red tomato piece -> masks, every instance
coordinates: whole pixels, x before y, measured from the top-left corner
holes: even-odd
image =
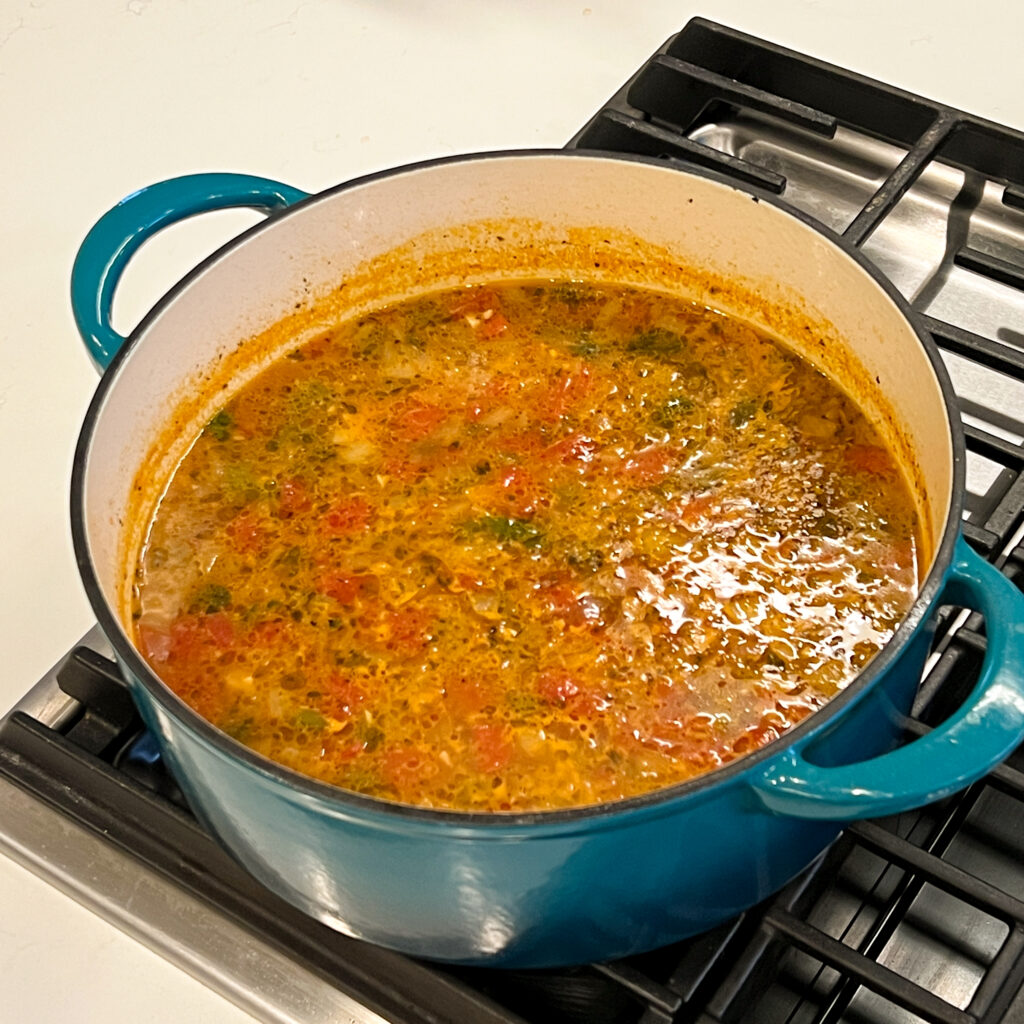
[[[325,687],[326,691],[325,709],[327,714],[342,720],[352,715],[367,698],[365,691],[353,681],[339,675],[331,675]]]
[[[565,706],[567,702],[580,694],[581,688],[577,680],[570,673],[560,670],[546,670],[538,676],[536,688],[539,696],[548,703],[560,706]]]
[[[427,611],[414,608],[404,608],[388,613],[386,620],[391,646],[408,653],[413,653],[426,647],[429,640],[428,628],[433,618]]]
[[[621,475],[629,482],[639,486],[648,486],[660,483],[676,466],[679,453],[673,448],[660,445],[652,445],[626,456],[621,464]]]
[[[576,626],[585,625],[589,620],[587,616],[587,607],[581,600],[581,596],[567,581],[543,584],[537,591],[537,597],[545,611],[552,616],[563,620],[567,626]]]
[[[317,585],[320,592],[346,605],[354,603],[357,598],[364,596],[374,591],[379,581],[374,574],[347,574],[340,572],[327,572],[320,577]]]
[[[137,630],[140,648],[143,655],[148,661],[160,664],[167,661],[171,654],[173,649],[172,635],[170,630],[146,624],[140,624]]]
[[[479,319],[489,312],[493,315],[499,308],[498,298],[495,292],[486,288],[476,288],[458,296],[451,308],[452,315],[456,317],[469,317],[475,320]]]
[[[545,449],[544,458],[566,464],[591,462],[598,447],[597,442],[589,437],[579,433],[575,433],[550,445]]]
[[[371,517],[373,509],[369,502],[359,495],[349,498],[341,499],[333,505],[324,517],[324,524],[330,533],[341,535],[355,534],[365,529]]]
[[[850,467],[857,471],[877,475],[886,475],[895,471],[896,466],[890,454],[882,447],[862,444],[849,446],[844,452],[844,458]]]
[[[229,617],[222,613],[216,613],[211,615],[203,616],[201,622],[206,632],[215,645],[223,650],[233,646],[235,639],[235,628]]]
[[[690,530],[698,529],[711,509],[712,501],[710,495],[693,498],[683,504],[677,511],[678,519]]]
[[[202,640],[198,627],[199,619],[194,616],[183,616],[173,622],[170,627],[171,647],[168,660],[179,661],[190,661],[200,648]]]
[[[473,727],[472,733],[474,749],[474,763],[480,772],[494,772],[505,768],[511,760],[514,748],[503,726],[496,723],[484,723]]]
[[[225,531],[231,540],[234,550],[242,554],[259,553],[265,546],[267,538],[267,531],[259,516],[252,510],[247,508],[238,513],[225,527]]]
[[[557,707],[566,709],[569,719],[576,721],[583,719],[593,720],[599,718],[610,706],[606,695],[598,688],[585,685],[579,678],[564,670],[556,669],[542,671],[536,682],[536,691],[542,700]]]
[[[589,392],[591,385],[590,370],[584,363],[572,371],[562,372],[554,382],[544,387],[534,397],[534,410],[539,419],[548,423],[555,423],[569,413]]]
[[[477,392],[470,396],[466,410],[466,418],[471,422],[475,422],[497,410],[508,403],[508,398],[512,383],[506,378],[499,375],[494,377]]]
[[[527,518],[535,514],[539,507],[548,504],[549,500],[545,490],[528,470],[520,467],[509,467],[502,471],[499,482],[502,492],[501,512],[506,512],[517,518]]]
[[[307,489],[304,483],[295,479],[287,479],[280,482],[278,489],[278,516],[283,519],[289,519],[310,509],[312,503]]]
[[[210,615],[193,616],[189,615],[182,616],[171,624],[169,634],[170,640],[166,660],[177,662],[188,662],[214,647],[224,650],[234,645],[235,637],[235,629],[229,617],[221,612]]]
[[[483,338],[489,340],[497,337],[502,334],[509,328],[510,324],[509,320],[500,312],[493,310],[489,316],[485,313],[477,329],[477,333]]]
[[[363,741],[353,741],[349,740],[341,741],[335,736],[331,735],[326,737],[323,742],[323,751],[322,758],[337,764],[346,764],[356,759],[363,752],[364,746]]]
[[[401,404],[390,420],[389,427],[396,437],[408,442],[423,440],[431,436],[449,416],[449,410],[434,404],[410,400]]]
[[[438,773],[438,763],[426,752],[416,747],[403,747],[386,750],[381,757],[381,768],[383,776],[398,792],[400,797],[415,794],[424,781],[428,780]]]

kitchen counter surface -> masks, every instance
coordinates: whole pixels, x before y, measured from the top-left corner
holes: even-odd
[[[71,322],[67,283],[76,248],[95,219],[121,197],[147,183],[193,171],[232,170],[261,174],[315,192],[355,175],[415,160],[459,152],[562,145],[666,38],[697,14],[996,121],[1024,129],[1024,80],[1020,60],[1024,11],[1015,0],[979,0],[969,5],[940,0],[775,0],[726,0],[697,6],[665,0],[493,0],[486,2],[199,0],[4,0],[0,5],[0,125],[5,168],[0,343],[0,549],[4,571],[0,594],[1,714],[92,625],[68,536],[68,484],[76,434],[97,379]],[[0,1024],[73,1022],[241,1024],[251,1018],[0,854]],[[170,284],[218,244],[259,218],[235,210],[172,228],[146,247],[128,270],[115,307],[116,324],[126,332]]]

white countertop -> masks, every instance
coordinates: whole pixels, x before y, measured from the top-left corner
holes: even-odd
[[[422,158],[466,151],[562,145],[666,38],[697,14],[1005,124],[1024,129],[1024,75],[1020,70],[1024,10],[1017,0],[773,0],[718,0],[698,6],[666,0],[416,0],[218,0],[5,0],[0,3],[0,145],[5,153],[0,281],[0,549],[4,576],[0,588],[1,714],[92,625],[68,537],[68,483],[75,439],[97,378],[77,338],[68,303],[68,273],[78,245],[95,219],[125,194],[153,181],[195,171],[231,170],[262,174],[314,192],[358,174]],[[251,1018],[0,855],[0,1024],[240,1022]],[[116,309],[118,325],[126,331],[165,289],[215,246],[257,218],[231,211],[172,229],[148,246],[127,272]]]

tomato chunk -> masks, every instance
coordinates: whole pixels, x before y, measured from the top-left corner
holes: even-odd
[[[372,507],[366,499],[360,496],[342,499],[332,506],[324,518],[324,523],[329,533],[340,535],[347,535],[357,533],[365,529],[369,522],[373,511]]]
[[[621,474],[628,482],[641,486],[655,485],[662,482],[677,467],[678,453],[674,448],[660,445],[653,445],[634,452],[624,458],[621,464]]]
[[[337,719],[345,719],[352,715],[367,699],[367,695],[364,689],[351,680],[341,675],[332,675],[325,686],[326,692],[324,700],[324,708],[326,713]]]
[[[348,574],[341,572],[328,572],[319,577],[318,586],[319,591],[345,605],[353,604],[360,597],[371,593],[376,589],[379,582],[375,574]]]
[[[513,746],[504,727],[496,723],[484,723],[474,727],[472,732],[476,767],[481,772],[493,772],[501,770],[509,764],[513,753]]]
[[[309,510],[312,503],[307,487],[302,481],[295,479],[285,479],[279,483],[277,491],[278,495],[277,512],[278,517],[282,519],[290,519]]]
[[[421,609],[411,608],[404,608],[387,614],[386,623],[391,646],[407,653],[413,653],[426,647],[429,640],[429,627],[433,618],[429,613]]]
[[[550,384],[543,387],[535,396],[535,412],[539,419],[548,423],[555,423],[571,412],[589,393],[591,386],[591,373],[585,363],[576,368],[563,372]]]
[[[896,467],[892,457],[887,450],[879,446],[862,444],[849,446],[844,453],[844,458],[850,467],[860,472],[876,475],[886,475],[894,472]]]
[[[449,416],[449,410],[434,404],[411,400],[400,407],[390,421],[390,427],[399,438],[408,441],[422,440],[430,437]]]
[[[227,524],[225,529],[228,536],[231,540],[234,550],[242,554],[249,554],[260,553],[266,545],[268,537],[267,529],[260,516],[251,509],[245,508]]]
[[[595,440],[581,433],[575,433],[548,446],[544,453],[545,458],[568,465],[575,463],[587,463],[592,461],[599,446]]]
[[[536,688],[539,695],[542,699],[551,704],[562,706],[580,693],[580,686],[577,680],[567,672],[558,670],[547,670],[538,677]]]
[[[436,760],[426,751],[416,746],[407,747],[403,746],[385,751],[381,758],[381,767],[383,776],[398,793],[400,798],[417,792],[424,781],[438,774],[439,766]]]

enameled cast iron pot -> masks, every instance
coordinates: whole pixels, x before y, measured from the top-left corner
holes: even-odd
[[[81,247],[71,282],[76,321],[104,375],[85,422],[73,470],[73,538],[85,586],[138,705],[196,813],[257,879],[313,916],[348,934],[418,955],[455,962],[524,967],[574,963],[631,954],[707,929],[771,894],[816,857],[851,819],[897,812],[945,796],[988,772],[1020,742],[1024,725],[1024,597],[960,538],[963,448],[948,382],[936,351],[892,289],[854,252],[772,198],[654,161],[561,151],[485,155],[427,163],[364,178],[312,196],[274,182],[237,175],[198,175],[164,182],[129,196],[100,220]],[[231,740],[193,713],[155,677],[124,631],[131,558],[161,479],[226,394],[270,357],[339,315],[426,289],[511,277],[610,280],[672,288],[773,330],[845,385],[879,424],[903,464],[919,501],[928,562],[919,597],[890,643],[839,696],[776,743],[696,780],[616,804],[523,815],[449,813],[406,807],[344,792],[280,768]],[[205,209],[253,206],[269,216],[204,262],[167,294],[126,341],[110,327],[111,302],[120,273],[138,245],[163,226]],[[989,640],[979,682],[962,707],[936,730],[897,749],[902,719],[914,698],[937,610],[944,603],[982,611]]]

